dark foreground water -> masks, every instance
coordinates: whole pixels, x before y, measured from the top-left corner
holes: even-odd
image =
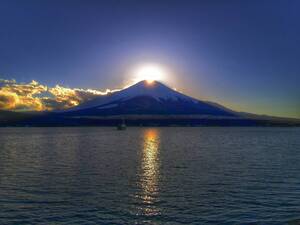
[[[125,131],[118,131],[113,128],[0,128],[0,224],[212,224],[300,224],[300,128],[129,128]]]

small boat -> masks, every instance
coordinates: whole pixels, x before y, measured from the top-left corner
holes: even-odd
[[[127,127],[126,126],[124,119],[123,119],[121,124],[118,124],[117,129],[118,130],[126,130]]]

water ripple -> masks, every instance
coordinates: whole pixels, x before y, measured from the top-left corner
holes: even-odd
[[[296,128],[130,128],[123,133],[111,128],[0,128],[0,224],[180,224],[299,224],[300,218],[300,129]]]

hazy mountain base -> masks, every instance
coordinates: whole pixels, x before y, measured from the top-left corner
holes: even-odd
[[[68,117],[60,114],[47,112],[20,112],[0,111],[0,126],[117,126],[123,119],[128,126],[300,126],[300,120],[295,119],[279,118],[269,117],[258,118],[236,117],[232,117],[228,116],[218,117],[202,115],[125,115],[103,116],[78,116]]]

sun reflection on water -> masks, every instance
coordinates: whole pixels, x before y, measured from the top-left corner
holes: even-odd
[[[159,173],[159,133],[157,129],[146,129],[143,136],[144,137],[142,157],[141,166],[141,171],[139,183],[140,183],[141,191],[140,196],[139,196],[143,203],[142,212],[145,215],[157,215],[161,213],[155,204],[158,200],[159,189],[158,185]]]

